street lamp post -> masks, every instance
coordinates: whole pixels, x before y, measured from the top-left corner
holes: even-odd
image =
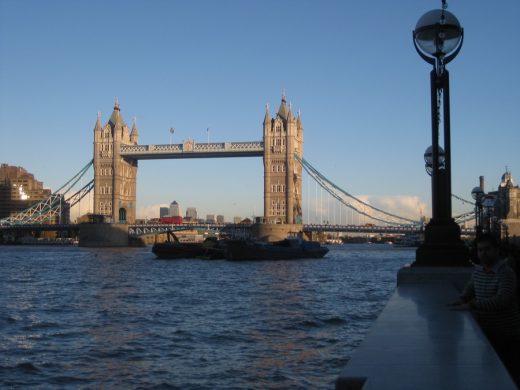
[[[484,195],[483,189],[479,186],[474,187],[471,193],[472,197],[475,201],[475,223],[476,237],[479,238],[482,234],[482,202]]]
[[[486,233],[491,234],[495,234],[496,236],[498,230],[496,224],[496,220],[494,216],[494,212],[496,199],[494,195],[488,194],[483,196],[482,205],[484,210],[485,218],[485,222],[484,226],[485,226]]]
[[[170,134],[170,146],[171,148],[172,141],[172,137],[175,131],[175,130],[172,126],[169,130]]]
[[[420,57],[433,66],[430,76],[431,96],[432,145],[425,153],[426,169],[431,176],[432,188],[432,218],[425,229],[425,241],[417,250],[414,266],[451,266],[468,265],[469,254],[460,237],[460,228],[452,218],[451,195],[451,163],[449,74],[445,65],[455,58],[462,46],[463,36],[463,29],[455,16],[446,10],[445,0],[441,9],[431,10],[423,15],[419,20],[413,33],[414,45]],[[441,120],[441,112],[443,123],[443,149],[439,144],[439,124]]]

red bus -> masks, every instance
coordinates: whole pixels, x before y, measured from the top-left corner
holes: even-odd
[[[167,217],[163,217],[159,219],[159,222],[165,224],[182,224],[183,222],[183,218],[180,216],[169,216]]]

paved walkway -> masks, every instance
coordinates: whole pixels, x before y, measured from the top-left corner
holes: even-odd
[[[336,385],[336,389],[470,389],[517,389],[509,375],[491,346],[470,313],[450,310],[446,304],[457,299],[459,293],[460,283],[435,280],[425,283],[424,268],[419,278],[420,283],[409,277],[403,278],[390,300],[364,340],[338,379]]]

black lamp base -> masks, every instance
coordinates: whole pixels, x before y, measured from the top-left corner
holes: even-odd
[[[469,249],[460,238],[460,227],[455,223],[453,219],[445,220],[435,220],[431,219],[425,229],[425,238],[424,243],[420,245],[416,252],[416,260],[411,266],[444,267],[450,267],[471,266],[470,259]]]

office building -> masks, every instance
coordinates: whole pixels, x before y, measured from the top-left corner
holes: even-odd
[[[197,211],[195,207],[188,207],[186,210],[186,218],[188,218],[192,221],[198,220],[197,219]]]
[[[161,218],[165,217],[169,215],[169,208],[167,207],[160,207],[160,213],[159,218]]]
[[[17,166],[11,166],[7,164],[0,164],[0,218],[5,218],[18,213],[51,196],[51,190],[43,188],[43,183],[35,179],[33,174],[28,173],[24,168]]]
[[[181,210],[180,206],[177,201],[174,200],[170,205],[169,212],[169,216],[174,217],[182,217]]]

